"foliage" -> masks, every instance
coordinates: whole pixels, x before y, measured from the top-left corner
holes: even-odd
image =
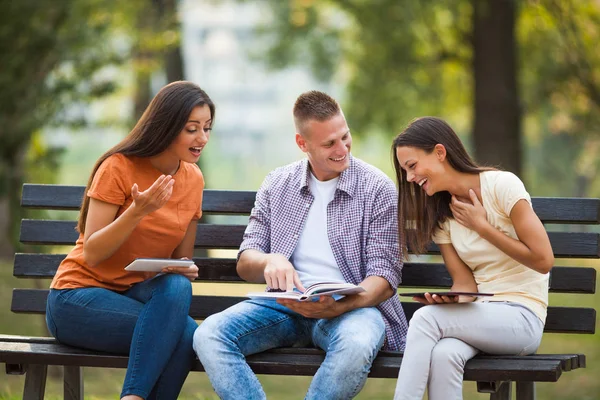
[[[18,201],[23,177],[26,154],[32,135],[42,127],[52,123],[80,123],[83,117],[73,106],[67,109],[67,105],[79,104],[111,92],[114,88],[113,82],[101,73],[104,67],[121,61],[114,42],[110,40],[111,20],[116,13],[117,0],[89,0],[73,2],[56,2],[44,3],[42,11],[39,1],[31,0],[0,2],[0,62],[2,69],[0,76],[0,85],[2,92],[0,99],[0,136],[2,143],[0,154],[0,219],[3,230],[0,234],[1,243],[11,243],[20,215]]]
[[[580,2],[569,0],[547,0],[537,3],[531,3],[521,14],[518,34],[523,65],[521,76],[524,109],[529,113],[528,129],[530,150],[530,179],[539,194],[552,195],[562,193],[578,196],[600,196],[600,180],[596,179],[596,172],[600,167],[600,159],[596,156],[600,146],[600,132],[597,127],[600,123],[600,55],[596,49],[600,31],[600,4],[592,2]]]
[[[471,84],[467,69],[469,60],[468,32],[470,28],[470,8],[465,6],[465,2],[448,1],[424,2],[378,0],[374,3],[356,0],[348,1],[273,1],[269,2],[274,14],[269,26],[261,30],[274,42],[269,51],[268,61],[273,68],[300,62],[308,63],[317,77],[323,80],[337,78],[348,82],[345,111],[351,126],[360,133],[376,130],[390,135],[396,132],[414,116],[420,114],[442,114],[442,111],[457,111],[456,106],[464,107],[471,99],[470,93],[460,88]],[[454,93],[451,97],[444,93]]]
[[[324,1],[302,0],[268,0],[274,16],[261,30],[271,41],[268,59],[270,67],[278,68],[295,63],[310,65],[318,78],[325,80],[337,79],[347,84],[344,110],[354,132],[364,135],[379,133],[389,137],[397,133],[409,120],[418,115],[439,115],[447,119],[463,137],[470,129],[474,103],[473,54],[473,0],[447,0],[432,2],[421,2],[390,0],[330,0]],[[600,54],[596,50],[600,29],[600,3],[572,0],[542,0],[519,2],[516,23],[520,107],[525,118],[525,134],[527,175],[539,190],[555,188],[549,193],[585,195],[593,188],[594,171],[600,166],[592,151],[599,146],[597,137],[600,114]],[[544,142],[547,135],[577,135],[582,137],[569,139],[571,154],[569,161],[556,167],[577,176],[580,182],[566,191],[548,170],[548,159],[561,159],[565,154],[558,138]],[[534,152],[544,151],[541,157],[533,157]]]

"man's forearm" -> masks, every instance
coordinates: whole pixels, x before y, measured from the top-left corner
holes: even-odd
[[[376,306],[388,299],[396,293],[385,278],[378,276],[370,276],[361,282],[360,286],[365,287],[366,292],[351,296],[347,296],[337,302],[339,306],[343,307],[343,312],[347,312],[358,308],[371,307]]]
[[[243,251],[239,258],[236,268],[238,275],[243,279],[249,282],[260,283],[265,283],[264,270],[267,264],[268,257],[269,255],[253,249],[248,249]]]

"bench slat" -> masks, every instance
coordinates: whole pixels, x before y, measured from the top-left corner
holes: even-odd
[[[584,366],[580,364],[580,358],[585,356],[578,354],[536,354],[524,356],[494,355],[488,355],[483,353],[478,355],[479,358],[492,359],[505,359],[514,360],[522,358],[527,359],[552,360],[560,360],[562,371],[568,371],[582,367]],[[0,342],[51,344],[58,344],[58,341],[52,337],[34,337],[14,335],[4,335],[0,334]],[[325,355],[324,351],[318,348],[312,347],[286,347],[284,348],[276,348],[268,351],[274,354],[286,355],[291,354],[320,355]],[[402,357],[402,352],[380,350],[378,356],[382,357]]]
[[[75,230],[76,224],[74,221],[40,220],[22,219],[21,224],[20,242],[27,244],[50,245],[74,245],[79,236],[78,232]],[[238,249],[242,240],[243,234],[245,229],[245,225],[227,225],[205,224],[198,224],[195,248]]]
[[[540,219],[545,223],[566,223],[589,224],[600,224],[600,199],[596,198],[560,198],[532,197],[533,208]]]
[[[595,333],[596,311],[591,308],[557,307],[549,307],[545,330],[545,332],[564,333]],[[12,298],[11,311],[18,313],[45,313],[45,308],[48,290],[44,289],[14,289]],[[190,315],[196,319],[203,319],[213,314],[221,311],[247,298],[242,297],[216,296],[193,296],[192,304],[190,310]],[[403,308],[409,320],[415,311],[423,305],[412,302],[403,302]]]
[[[81,349],[50,342],[45,343],[9,341],[5,342],[0,339],[0,362],[7,363],[61,365],[71,365],[91,367],[126,368],[129,357]],[[561,359],[542,359],[530,357],[496,358],[481,356],[477,356],[465,364],[465,380],[493,381],[502,380],[556,382],[561,374]],[[284,353],[277,349],[246,357],[248,363],[256,374],[297,375],[313,376],[324,360],[324,353],[313,349],[298,349]],[[369,377],[388,378],[396,378],[403,357],[399,353],[382,352],[374,361]],[[197,361],[193,367],[194,371],[203,371],[202,365]]]
[[[596,312],[594,308],[564,307],[559,307],[549,306],[547,312],[547,317],[544,332],[555,333],[595,334],[596,316]],[[407,319],[411,318],[415,311],[423,306],[422,304],[413,302],[402,302],[403,308]]]
[[[483,359],[493,359],[497,360],[501,359],[514,361],[521,359],[530,360],[534,359],[541,360],[560,360],[562,371],[568,371],[582,367],[586,364],[580,365],[580,358],[584,355],[578,354],[537,354],[525,356],[491,355],[481,354],[476,357]],[[26,344],[39,344],[54,345],[59,344],[55,338],[51,337],[32,337],[12,335],[0,335],[0,343],[9,343],[7,342]],[[306,348],[289,347],[287,348],[277,348],[268,351],[271,353],[285,356],[288,355],[299,355],[297,354],[307,355],[324,356],[325,352],[322,350],[314,347]],[[383,350],[378,353],[378,357],[383,358],[391,357],[392,358],[402,358],[402,352],[386,351]],[[0,353],[2,352],[2,344],[0,344]]]
[[[73,245],[78,238],[78,234],[75,230],[76,223],[72,221],[40,220],[22,219],[21,224],[20,242],[28,244]],[[548,232],[554,253],[556,257],[600,258],[600,233]],[[241,243],[245,225],[232,225],[198,224],[195,247],[204,248],[237,249]],[[430,246],[431,254],[439,254],[439,249],[434,244]]]
[[[592,198],[559,198],[533,197],[532,201],[534,209],[542,221],[546,223],[571,223],[594,224],[600,223],[600,199]],[[21,206],[29,208],[55,209],[66,210],[78,210],[83,196],[84,186],[24,184],[23,189]],[[255,191],[236,191],[214,190],[204,190],[203,211],[208,214],[232,214],[237,215],[249,213],[254,203]]]
[[[479,353],[478,358],[507,359],[514,359],[522,357],[527,359],[554,360],[560,360],[563,372],[572,369],[580,368],[579,362],[582,355],[580,354],[537,354],[522,356],[498,355],[491,355],[483,353]],[[298,348],[289,347],[285,348],[278,348],[271,350],[271,352],[281,354],[295,354],[300,352],[304,354],[324,354],[323,350],[316,348]],[[377,356],[388,357],[402,357],[402,352],[380,350]],[[54,340],[52,338],[28,338],[20,340],[37,341],[41,339],[46,342]],[[4,340],[12,340],[12,336],[5,339],[0,335],[0,341]],[[12,341],[19,341],[18,338]]]
[[[595,293],[596,281],[596,272],[595,268],[577,267],[557,267],[553,268],[550,274],[550,291],[558,293]],[[449,288],[453,283],[444,265],[439,263],[405,263],[403,271],[403,281],[400,288],[417,287],[430,288]],[[14,268],[14,276],[21,278],[52,278],[61,261],[65,258],[66,254],[25,254],[19,253],[15,255]],[[236,260],[227,258],[198,258],[193,258],[199,269],[198,281],[243,282],[236,273]]]
[[[85,187],[81,186],[51,185],[24,184],[21,203],[22,207],[40,209],[69,210],[79,210],[81,205],[83,194]],[[203,213],[208,214],[239,215],[248,215],[254,204],[256,192],[252,191],[205,190],[203,191]]]

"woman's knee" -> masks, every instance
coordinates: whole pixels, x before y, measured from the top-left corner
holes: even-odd
[[[191,302],[192,290],[191,282],[185,276],[178,274],[166,274],[158,278],[154,278],[160,280],[155,288],[168,300],[173,300],[179,302]]]
[[[443,368],[451,367],[462,372],[467,361],[475,355],[477,351],[469,345],[455,338],[444,338],[438,342],[432,351],[431,358],[431,366],[444,366]]]

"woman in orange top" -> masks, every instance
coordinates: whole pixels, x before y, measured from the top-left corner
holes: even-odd
[[[88,182],[78,223],[79,238],[74,248],[60,265],[51,285],[46,314],[48,329],[60,343],[89,349],[129,355],[128,367],[121,395],[122,399],[176,399],[195,358],[191,340],[198,324],[188,316],[192,295],[191,282],[198,277],[198,267],[167,267],[161,273],[125,271],[124,267],[137,258],[192,258],[197,224],[200,217],[204,179],[196,163],[209,138],[215,112],[214,104],[205,92],[193,83],[181,81],[169,84],[159,91],[129,135],[97,160]]]

